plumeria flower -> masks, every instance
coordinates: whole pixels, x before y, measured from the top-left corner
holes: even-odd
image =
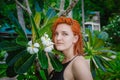
[[[31,54],[38,53],[39,49],[38,48],[40,47],[39,43],[36,43],[32,44],[32,41],[29,41],[28,43],[29,47],[27,47],[27,51]]]
[[[41,37],[41,39],[42,43],[45,48],[44,51],[47,52],[51,52],[53,48],[53,44],[54,44],[51,40],[46,33]]]
[[[52,50],[53,49],[54,49],[53,45],[51,45],[46,47],[45,47],[44,51],[47,52],[51,52]]]

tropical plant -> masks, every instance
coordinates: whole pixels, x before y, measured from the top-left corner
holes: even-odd
[[[107,59],[109,59],[111,55],[115,54],[117,53],[111,50],[110,49],[110,48],[105,46],[106,41],[108,38],[108,34],[105,32],[92,31],[88,29],[86,29],[86,36],[84,38],[84,44],[86,56],[86,58],[90,59],[90,63],[91,71],[94,78],[96,75],[97,70],[100,69],[105,72],[106,70],[106,66],[110,67],[110,65]],[[114,54],[111,54],[112,53]]]
[[[116,58],[114,58],[111,62],[110,60],[111,66],[111,68],[107,68],[107,70],[106,68],[107,72],[104,72],[100,70],[99,69],[98,74],[95,80],[119,80],[120,78],[120,64],[119,66],[120,62],[120,52],[118,52],[116,56]]]
[[[17,75],[20,75],[24,73],[25,73],[30,70],[33,65],[35,64],[35,68],[36,72],[34,73],[33,74],[37,76],[39,80],[40,79],[47,80],[46,72],[45,71],[48,67],[48,59],[46,55],[46,51],[47,52],[50,59],[50,61],[53,67],[56,71],[60,71],[62,68],[62,66],[58,59],[54,56],[55,52],[55,50],[53,50],[53,44],[50,39],[51,35],[51,24],[56,20],[57,16],[55,16],[55,12],[54,10],[50,8],[46,14],[44,18],[44,23],[40,24],[41,22],[41,16],[42,12],[36,11],[35,15],[29,15],[31,23],[32,31],[32,33],[31,38],[28,37],[23,30],[17,19],[11,14],[10,13],[10,18],[14,25],[12,28],[14,28],[14,29],[18,35],[19,36],[15,39],[11,41],[2,41],[0,44],[0,50],[6,50],[8,54],[6,61],[6,62],[8,66],[6,73],[8,75],[6,76],[13,77]],[[10,25],[7,26],[11,27]],[[38,72],[38,76],[37,74]]]
[[[29,21],[31,29],[32,34],[28,35],[25,31],[24,25],[21,24],[12,13],[8,15],[13,24],[11,27],[11,25],[6,23],[5,26],[12,28],[16,31],[17,36],[16,39],[12,39],[11,41],[4,41],[0,42],[0,50],[5,50],[8,54],[6,61],[6,62],[8,66],[6,71],[6,75],[9,77],[13,77],[17,75],[18,75],[17,79],[33,79],[35,74],[37,79],[41,80],[47,80],[48,76],[47,71],[49,65],[47,64],[50,62],[55,71],[60,71],[62,70],[62,66],[59,60],[54,56],[57,52],[59,53],[61,53],[53,49],[53,44],[51,40],[51,26],[58,16],[55,11],[51,8],[48,9],[48,11],[44,10],[43,11],[43,6],[41,9],[36,0],[35,5],[35,11],[33,14],[32,12],[29,5],[28,0],[25,0],[25,5],[27,6],[22,5],[18,0],[15,0],[18,7],[17,7],[17,11],[19,6],[20,7],[28,13],[29,19],[31,21]],[[76,4],[78,0],[74,0],[68,8],[63,12],[59,11],[61,14],[59,15],[63,15],[66,16],[75,5]],[[19,19],[24,17],[19,15],[18,14]],[[48,53],[48,55],[45,54]],[[20,10],[19,12],[21,12]],[[31,73],[32,72],[34,73]]]

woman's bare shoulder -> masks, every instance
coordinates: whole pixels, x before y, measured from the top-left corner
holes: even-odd
[[[72,64],[72,70],[74,77],[78,80],[93,80],[92,77],[89,66],[86,60],[83,56],[79,56],[77,57],[76,57]]]
[[[88,64],[86,60],[83,56],[77,56],[73,62],[72,65],[73,68],[80,68],[78,69],[82,68],[82,69],[86,67],[87,68],[89,68]]]

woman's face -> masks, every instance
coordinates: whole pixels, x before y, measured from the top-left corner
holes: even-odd
[[[64,24],[59,24],[56,29],[55,32],[55,36],[54,40],[56,49],[62,51],[71,50],[72,49],[73,51],[74,44],[77,40],[78,38],[76,35],[75,37],[71,29],[71,26],[63,23]]]

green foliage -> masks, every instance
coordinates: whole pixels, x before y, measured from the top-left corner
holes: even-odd
[[[120,37],[120,26],[119,28],[120,24],[120,16],[114,16],[114,17],[110,19],[110,21],[108,25],[104,26],[104,29],[103,30],[107,32],[109,35],[109,42],[116,45],[120,45],[119,43]]]
[[[16,39],[9,41],[4,41],[0,42],[0,50],[5,50],[8,54],[6,61],[6,62],[8,66],[6,71],[6,75],[9,77],[13,77],[19,74],[18,79],[30,79],[26,77],[25,77],[24,73],[28,72],[31,68],[32,67],[34,62],[37,61],[39,61],[34,65],[36,66],[35,69],[37,68],[38,71],[38,65],[40,70],[37,77],[39,78],[39,77],[45,80],[47,79],[47,75],[45,71],[48,67],[48,58],[45,54],[47,53],[43,51],[44,49],[42,45],[42,43],[40,39],[43,35],[45,33],[47,33],[50,37],[51,35],[51,24],[56,20],[57,16],[55,16],[56,14],[54,10],[50,8],[46,14],[45,14],[43,19],[40,18],[42,18],[41,15],[43,12],[37,12],[40,10],[36,9],[35,15],[33,17],[33,14],[29,16],[31,25],[31,29],[32,33],[31,39],[33,43],[37,42],[38,43],[42,46],[39,47],[39,52],[35,54],[29,54],[26,49],[27,49],[28,45],[28,40],[29,40],[27,35],[22,28],[18,21],[13,14],[9,14],[11,15],[9,17],[14,25],[14,27],[12,27],[16,32],[18,35]],[[62,70],[62,66],[60,62],[55,57],[54,53],[49,53],[50,61],[53,67],[56,71],[58,71]],[[41,26],[41,21],[44,21],[44,24],[43,22]],[[30,76],[28,73],[28,77],[29,75],[32,79],[31,73]],[[37,8],[39,8],[38,5]],[[11,27],[10,25],[9,27]],[[36,71],[35,72],[36,74]]]
[[[5,77],[6,76],[6,72],[7,66],[4,62],[0,62],[0,71],[1,69],[0,73],[0,77]]]
[[[106,32],[102,32],[94,31],[93,32],[88,29],[86,31],[87,36],[85,36],[84,41],[84,45],[85,49],[86,57],[89,56],[90,62],[91,71],[93,76],[94,77],[95,77],[98,69],[100,69],[105,72],[106,72],[106,67],[111,67],[109,61],[106,61],[108,60],[106,59],[111,57],[107,55],[112,53],[112,55],[116,54],[117,53],[111,50],[109,50],[111,49],[107,47],[106,48],[105,43],[108,38],[108,34]],[[86,37],[88,37],[88,39],[86,42]]]
[[[98,70],[98,74],[96,78],[94,79],[97,80],[102,80],[100,79],[105,80],[119,80],[120,78],[120,66],[119,68],[120,60],[120,51],[118,54],[117,52],[116,58],[110,61],[111,63],[111,68],[108,67],[106,68],[107,72],[104,72],[100,70]]]

